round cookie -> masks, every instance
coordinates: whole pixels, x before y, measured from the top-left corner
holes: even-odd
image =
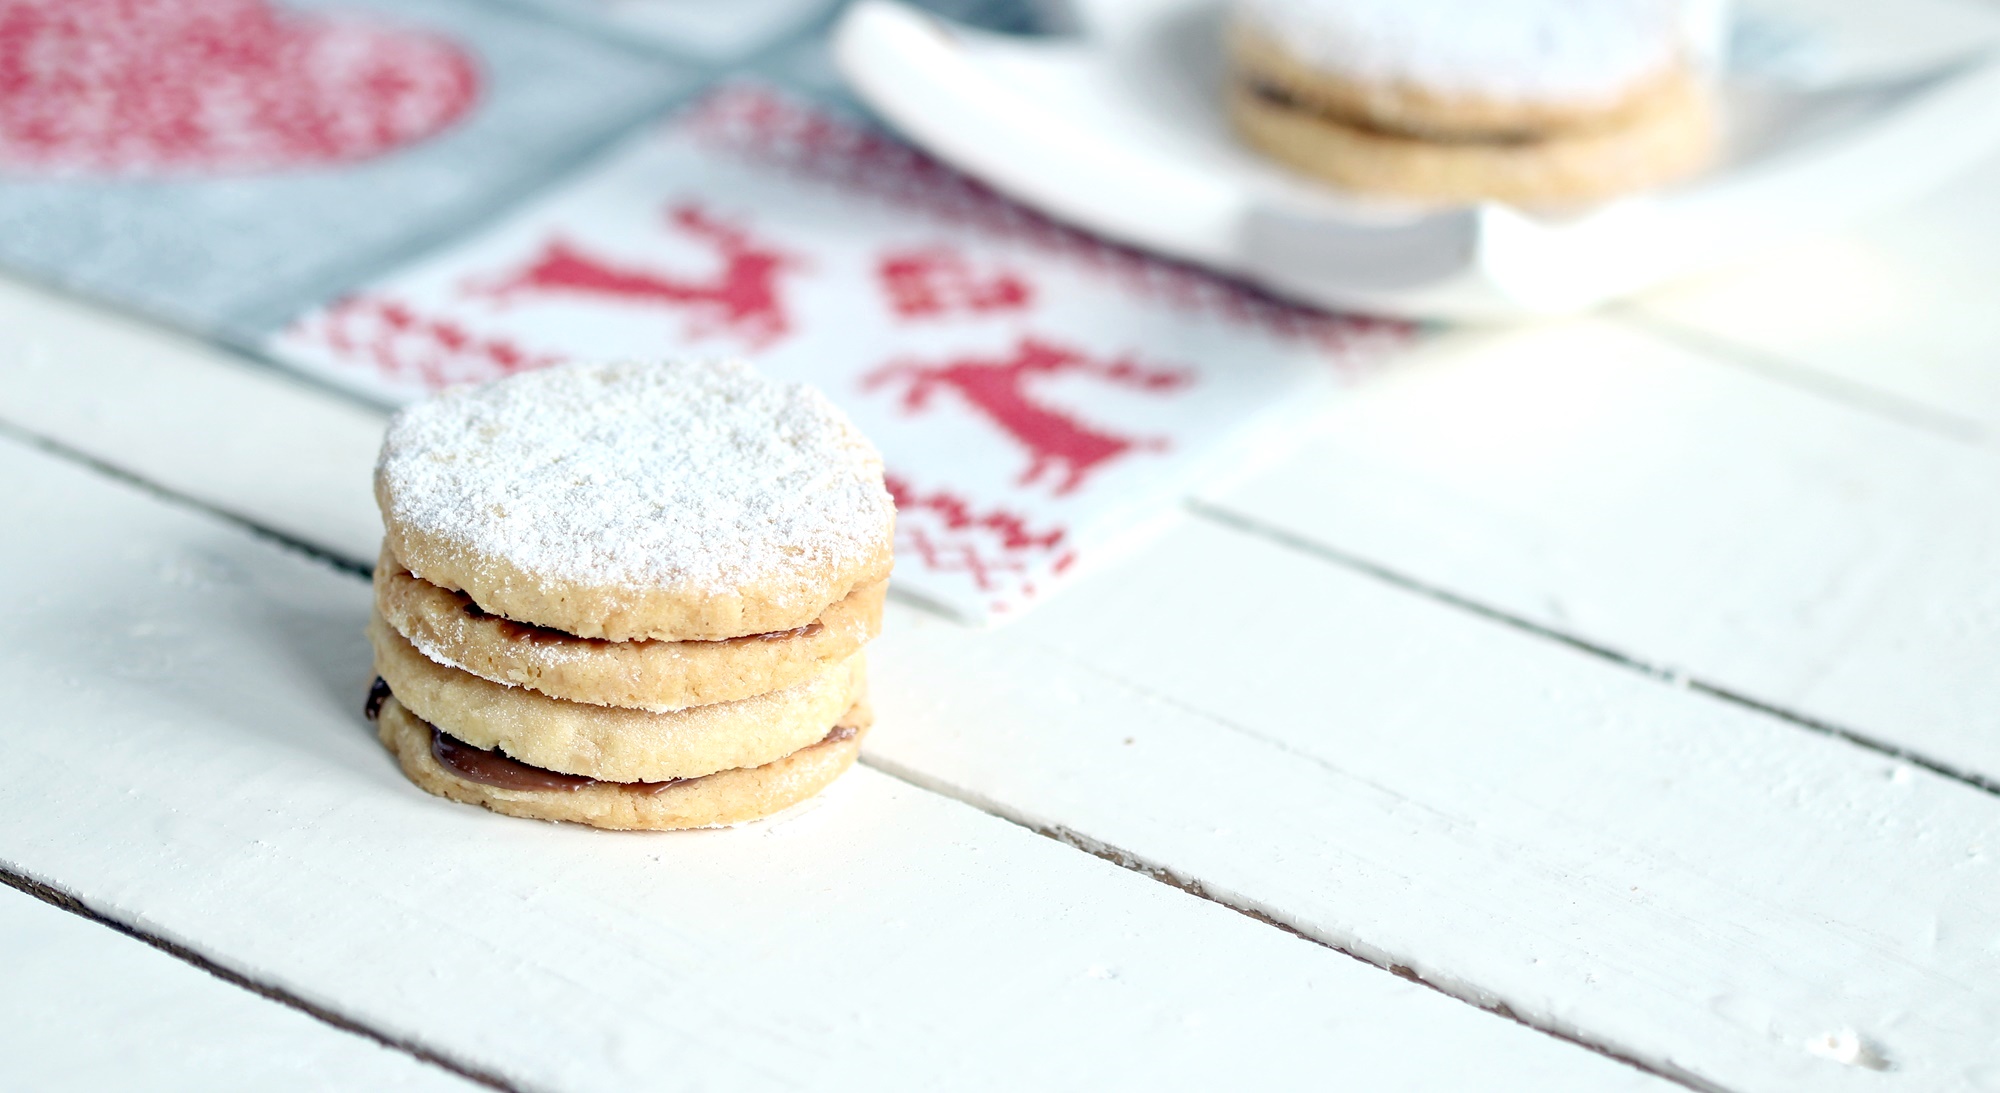
[[[374,480],[388,548],[417,578],[465,594],[487,613],[584,637],[614,640],[711,640],[801,628],[858,587],[884,580],[890,571],[894,512],[876,450],[823,395],[803,385],[776,383],[736,360],[562,365],[444,394],[405,409],[390,422]]]
[[[485,613],[466,596],[415,578],[385,551],[375,571],[376,608],[389,625],[432,661],[457,667],[488,680],[523,687],[569,701],[663,712],[745,698],[778,690],[832,670],[879,633],[886,581],[860,586],[800,630],[709,641],[611,641],[583,638]]]
[[[1404,81],[1371,82],[1318,69],[1296,58],[1270,38],[1246,26],[1230,28],[1228,47],[1235,80],[1250,88],[1264,88],[1312,110],[1364,128],[1434,139],[1506,139],[1608,129],[1659,108],[1696,78],[1685,65],[1666,64],[1612,95],[1545,101],[1497,98],[1471,93],[1447,91]]]
[[[859,653],[823,674],[781,690],[739,700],[664,713],[572,703],[485,679],[428,659],[376,614],[369,623],[376,670],[394,695],[417,716],[458,739],[481,749],[498,749],[523,763],[557,772],[620,782],[656,781],[697,777],[718,771],[767,763],[820,739],[863,690],[866,672]]]
[[[1615,128],[1517,141],[1436,141],[1398,135],[1346,124],[1269,93],[1238,86],[1229,88],[1228,107],[1231,122],[1245,141],[1276,160],[1352,191],[1432,201],[1463,202],[1487,199],[1532,206],[1555,206],[1593,201],[1669,182],[1695,172],[1708,162],[1716,143],[1713,106],[1699,88],[1689,82],[1673,97]]]
[[[863,700],[840,718],[840,724],[817,741],[762,766],[725,770],[687,781],[656,787],[629,787],[613,782],[598,782],[567,789],[512,789],[471,780],[440,763],[434,751],[434,729],[392,697],[383,700],[378,713],[378,734],[411,781],[430,793],[518,817],[573,822],[617,830],[656,830],[727,826],[767,817],[817,794],[854,764],[870,718]]]
[[[1608,127],[1645,110],[1688,76],[1680,3],[1675,0],[1261,0],[1234,0],[1228,46],[1238,80],[1279,89],[1290,98],[1360,127],[1434,137],[1502,137]]]

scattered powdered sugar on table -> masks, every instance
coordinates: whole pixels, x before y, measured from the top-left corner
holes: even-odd
[[[878,453],[822,394],[806,385],[774,383],[740,361],[578,363],[528,373],[480,387],[455,389],[404,410],[391,421],[378,465],[395,521],[545,579],[594,587],[655,588],[723,593],[749,583],[855,565],[882,552],[893,511]]]
[[[1673,63],[1685,46],[1681,39],[1682,5],[1699,0],[1235,0],[1235,16],[1303,61],[1355,79],[1414,83],[1438,91],[1479,94],[1504,99],[1609,98]]]

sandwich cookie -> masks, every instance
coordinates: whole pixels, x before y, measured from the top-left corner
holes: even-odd
[[[895,516],[876,452],[839,411],[811,388],[772,382],[740,362],[571,364],[450,392],[392,419],[375,475],[386,531],[369,631],[379,676],[368,710],[408,776],[428,791],[514,815],[623,828],[710,826],[755,819],[816,793],[852,763],[869,720],[862,646],[878,632]]]
[[[1682,2],[1663,0],[1235,0],[1227,37],[1232,73],[1226,95],[1231,121],[1244,141],[1286,164],[1355,191],[1434,201],[1502,200],[1529,205],[1571,204],[1669,182],[1705,165],[1717,144],[1714,107],[1684,40]]]

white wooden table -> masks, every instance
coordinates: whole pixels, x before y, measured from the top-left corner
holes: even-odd
[[[1453,333],[1349,397],[1302,453],[1245,484],[1189,499],[1176,527],[1002,629],[977,632],[897,602],[872,660],[880,718],[861,767],[803,813],[733,831],[644,837],[508,820],[426,796],[404,781],[358,714],[370,670],[361,631],[379,529],[367,486],[382,414],[206,344],[20,283],[0,283],[0,725],[0,869],[0,981],[0,1085],[9,1088],[1080,1088],[2000,1090],[2000,159],[1919,207],[1598,316],[1522,330]]]

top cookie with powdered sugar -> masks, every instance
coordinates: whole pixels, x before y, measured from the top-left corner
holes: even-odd
[[[1231,55],[1240,75],[1266,88],[1351,121],[1417,137],[1450,138],[1515,137],[1610,126],[1682,94],[1693,73],[1688,14],[1692,0],[1231,0]]]
[[[708,640],[803,627],[857,586],[884,578],[890,569],[894,511],[877,451],[821,393],[805,385],[774,382],[739,361],[574,363],[446,393],[398,413],[389,426],[375,474],[388,548],[416,577],[466,594],[486,612],[587,637],[611,639]]]
[[[1411,83],[1437,90],[1505,100],[1551,100],[1609,98],[1678,61],[1682,48],[1681,9],[1686,0],[1246,0],[1233,0],[1234,18],[1273,36],[1298,58],[1325,70],[1376,83]]]

